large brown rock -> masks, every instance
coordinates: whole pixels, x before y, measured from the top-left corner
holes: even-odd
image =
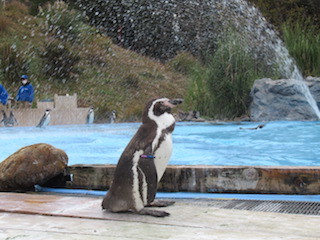
[[[40,143],[24,147],[19,150],[0,163],[0,191],[23,191],[33,189],[34,185],[43,183],[63,172],[66,168],[68,163],[68,156],[63,150],[56,148],[48,144]]]

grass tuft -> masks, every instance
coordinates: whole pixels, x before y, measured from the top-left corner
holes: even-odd
[[[320,76],[320,30],[318,26],[312,25],[310,20],[303,20],[305,21],[289,22],[285,23],[282,27],[283,35],[285,43],[290,53],[296,61],[300,69],[302,69],[304,76]]]

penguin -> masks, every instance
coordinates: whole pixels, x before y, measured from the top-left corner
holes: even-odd
[[[51,119],[50,114],[51,109],[50,111],[50,109],[46,109],[46,110],[39,123],[36,127],[43,128],[44,128],[49,124]]]
[[[5,111],[3,109],[2,111],[3,117],[0,123],[2,123],[3,126],[6,126],[8,121],[8,118]]]
[[[243,128],[241,127],[238,129],[243,130],[254,130],[261,129],[266,126],[264,125],[266,124],[262,124],[260,125],[256,126],[258,127],[250,128]]]
[[[110,113],[109,118],[109,123],[113,124],[115,122],[116,118],[116,111],[114,110]]]
[[[93,124],[94,118],[94,111],[93,107],[89,107],[91,108],[88,110],[86,121],[87,124]]]
[[[171,215],[164,211],[151,210],[146,208],[151,206],[158,207],[165,207],[173,204],[175,202],[158,201],[154,201],[158,183],[164,172],[172,152],[172,135],[175,125],[175,119],[171,113],[171,109],[177,105],[182,103],[182,99],[157,98],[149,101],[146,105],[142,117],[142,124],[136,133],[126,147],[121,155],[115,170],[113,181],[109,190],[105,196],[102,203],[102,208],[114,212],[127,212],[129,211],[143,215],[149,215],[157,217],[163,217]]]
[[[10,114],[8,118],[6,114],[6,113],[3,109],[2,111],[3,115],[3,120],[2,118],[1,123],[4,125],[2,126],[8,127],[12,127],[16,124],[18,124],[18,122],[15,117],[12,111],[10,111]]]
[[[9,119],[8,120],[7,125],[8,127],[12,127],[16,124],[18,124],[18,122],[14,115],[12,111],[10,111]]]

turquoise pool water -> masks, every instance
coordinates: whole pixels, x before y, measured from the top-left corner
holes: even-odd
[[[201,123],[187,122],[177,123],[173,136],[174,146],[173,154],[169,163],[173,165],[224,165],[299,166],[320,166],[320,122],[290,122],[285,121],[264,123],[266,127],[256,130],[239,129],[242,128],[252,128],[262,123]],[[45,130],[34,127],[20,127],[8,128],[0,127],[0,162],[22,147],[37,143],[47,143],[64,150],[69,155],[69,165],[78,164],[115,164],[125,147],[139,127],[141,123],[120,123],[114,124],[73,125],[55,126],[48,126]]]

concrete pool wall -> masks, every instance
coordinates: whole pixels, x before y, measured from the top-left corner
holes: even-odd
[[[158,191],[169,192],[190,192],[213,193],[258,193],[295,194],[320,194],[320,167],[276,167],[254,166],[187,166],[169,165],[166,170],[164,175],[159,184]],[[116,165],[72,165],[67,168],[68,173],[72,174],[74,180],[66,183],[66,188],[100,190],[106,190],[110,187]]]

